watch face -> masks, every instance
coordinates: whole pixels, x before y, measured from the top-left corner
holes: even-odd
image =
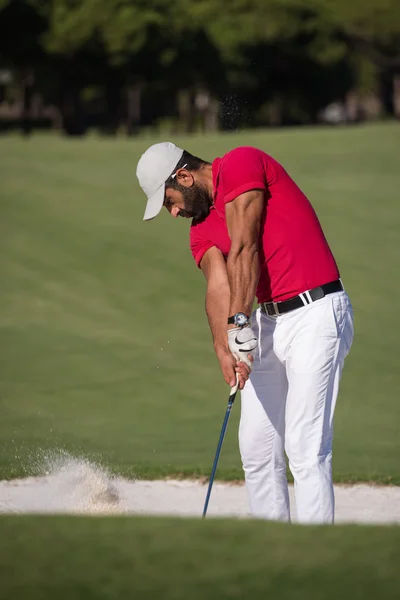
[[[236,325],[238,325],[240,327],[246,325],[248,322],[248,316],[243,313],[238,313],[235,315],[235,319]]]

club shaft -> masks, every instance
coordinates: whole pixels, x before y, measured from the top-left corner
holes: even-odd
[[[206,498],[203,511],[202,518],[205,518],[207,511],[212,488],[220,454],[224,439],[232,408],[236,396],[237,390],[237,385],[231,391],[224,419],[220,436],[215,456],[211,474],[208,487]]]

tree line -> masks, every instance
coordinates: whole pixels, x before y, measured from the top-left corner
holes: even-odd
[[[72,135],[82,135],[93,126],[109,135],[122,130],[130,135],[147,128],[187,131],[315,123],[323,114],[333,121],[355,121],[370,117],[390,115],[400,118],[400,5],[397,0],[240,0],[69,0],[0,0],[0,120],[3,124],[15,117],[28,133],[35,124],[50,124]]]

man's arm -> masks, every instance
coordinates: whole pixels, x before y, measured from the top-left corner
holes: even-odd
[[[265,205],[264,190],[250,190],[225,205],[225,210],[228,229],[231,240],[231,246],[226,265],[228,279],[230,291],[229,316],[241,312],[250,316],[260,273],[259,260],[259,250],[261,221]]]
[[[221,351],[229,351],[227,340],[227,324],[230,296],[230,289],[226,267],[225,260],[222,254],[216,247],[211,247],[205,254],[201,261],[200,266],[207,280],[206,304],[206,311],[213,338],[214,348],[217,354]]]
[[[213,338],[214,348],[220,364],[222,372],[227,383],[232,386],[235,384],[236,376],[237,371],[240,376],[240,389],[242,389],[248,377],[249,371],[244,363],[238,365],[237,361],[230,351],[228,346],[227,333],[227,323],[230,299],[230,289],[225,260],[221,252],[215,247],[211,247],[204,255],[201,261],[200,266],[207,280],[206,305],[206,311]]]

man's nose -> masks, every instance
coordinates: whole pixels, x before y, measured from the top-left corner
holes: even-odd
[[[172,207],[170,213],[172,217],[177,218],[179,216],[179,212],[180,210],[177,206],[173,206],[175,207]]]

